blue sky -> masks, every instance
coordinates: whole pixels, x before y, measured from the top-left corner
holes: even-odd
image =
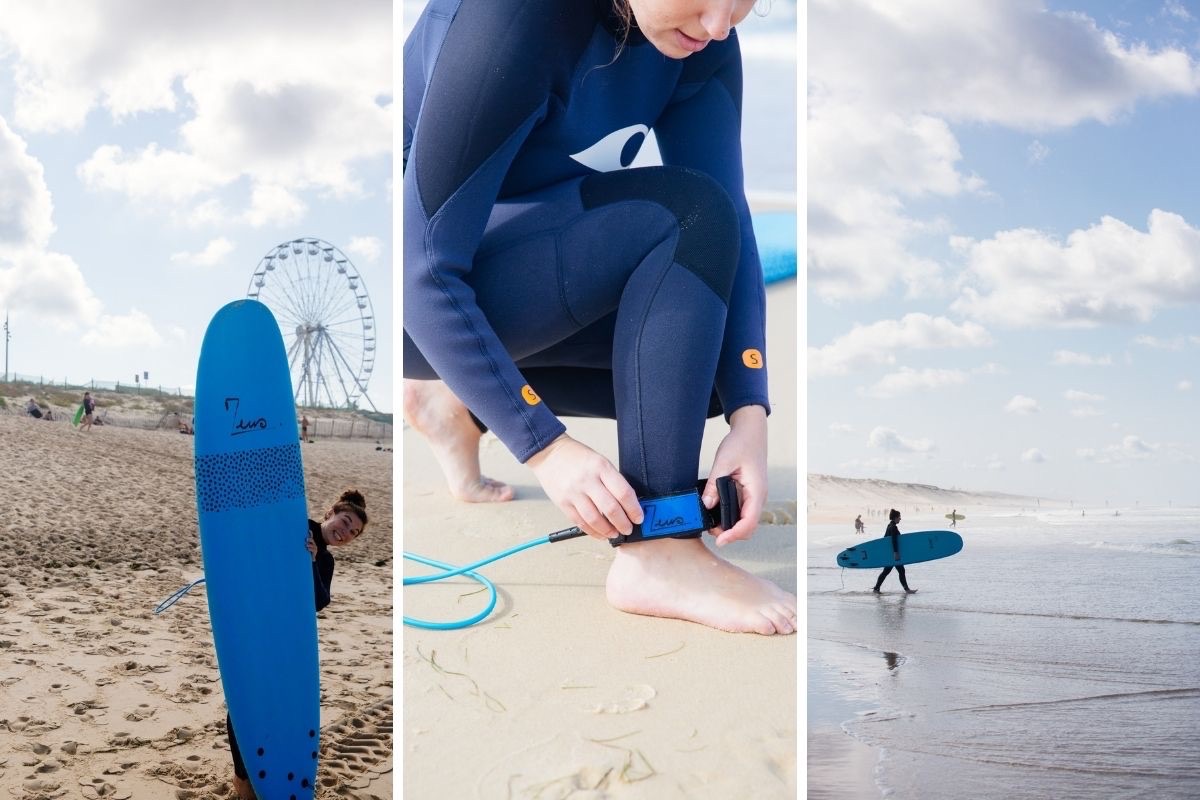
[[[135,373],[149,372],[151,385],[192,388],[203,329],[220,305],[243,296],[260,259],[277,244],[299,237],[322,238],[344,251],[362,278],[378,321],[378,349],[367,392],[380,410],[392,410],[392,119],[392,17],[387,0],[357,0],[346,3],[118,0],[98,4],[0,0],[0,313],[10,315],[9,370],[22,375],[132,382]]]
[[[1196,131],[1200,131],[1200,2],[1106,2],[813,0],[808,15],[808,471],[1024,493],[1094,504],[1200,505],[1200,428],[1194,420],[1200,371],[1200,193]]]

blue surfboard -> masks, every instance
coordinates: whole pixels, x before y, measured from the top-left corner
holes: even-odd
[[[797,273],[797,230],[796,213],[792,211],[772,211],[752,214],[752,224],[765,283],[769,284],[787,278],[794,277]]]
[[[895,560],[891,539],[886,537],[865,542],[842,551],[837,557],[838,566],[849,568],[878,568],[924,562],[944,558],[958,553],[963,548],[963,541],[956,532],[943,531],[924,531],[901,534],[899,540],[900,561]]]
[[[304,800],[315,796],[319,722],[319,664],[311,560],[305,545],[308,533],[303,471],[288,363],[279,327],[265,304],[242,299],[224,307],[213,317],[203,340],[197,376],[195,407],[195,464],[198,516],[211,625],[223,688],[237,742],[259,800]]]

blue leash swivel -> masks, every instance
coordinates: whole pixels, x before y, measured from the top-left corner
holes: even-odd
[[[740,506],[735,483],[731,477],[726,476],[716,479],[719,502],[713,510],[705,509],[699,497],[707,481],[699,480],[695,489],[665,496],[639,499],[644,518],[642,523],[635,525],[632,532],[610,540],[611,546],[660,538],[693,538],[701,536],[705,530],[717,527],[727,531],[740,519]],[[484,609],[475,615],[459,620],[441,622],[402,617],[404,625],[431,630],[454,630],[471,626],[488,617],[497,605],[498,596],[495,584],[475,570],[486,565],[536,546],[568,540],[587,535],[578,527],[571,527],[525,542],[473,563],[459,567],[404,551],[402,557],[443,571],[403,579],[404,586],[428,583],[463,575],[483,585],[489,591],[489,599]]]

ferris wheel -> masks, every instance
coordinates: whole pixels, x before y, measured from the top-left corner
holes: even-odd
[[[310,407],[357,408],[361,398],[377,410],[367,394],[367,386],[375,365],[376,340],[374,311],[361,275],[342,251],[326,241],[313,238],[298,238],[275,246],[260,260],[251,277],[246,297],[263,302],[275,316],[283,333],[297,404]]]

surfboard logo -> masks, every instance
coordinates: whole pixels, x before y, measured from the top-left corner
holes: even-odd
[[[598,172],[609,172],[628,168],[636,157],[649,132],[649,127],[643,124],[636,124],[611,132],[585,150],[569,155],[572,159]]]
[[[265,417],[259,417],[252,419],[244,419],[238,416],[238,411],[240,404],[240,398],[234,397],[224,399],[224,406],[226,411],[232,413],[234,419],[233,428],[230,435],[235,436],[259,430],[267,430],[268,422]]]

